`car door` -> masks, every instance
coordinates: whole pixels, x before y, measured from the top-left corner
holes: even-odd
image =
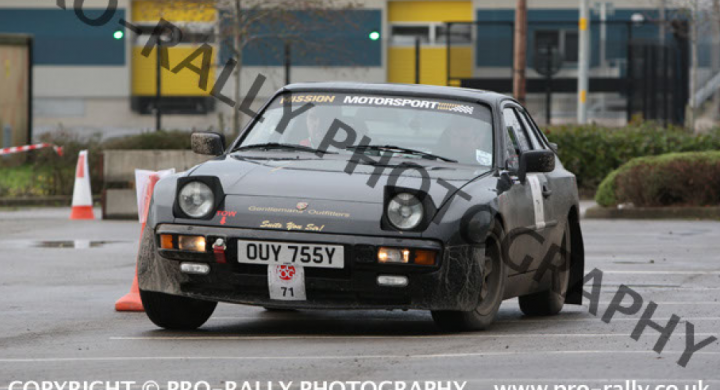
[[[552,238],[552,230],[553,224],[548,224],[548,216],[552,215],[551,205],[547,198],[550,193],[548,179],[544,173],[528,173],[524,184],[517,178],[517,171],[519,167],[519,154],[531,150],[537,150],[540,146],[537,139],[528,130],[518,112],[522,108],[513,102],[508,102],[502,106],[502,117],[504,124],[506,140],[507,169],[513,183],[501,203],[504,208],[503,215],[512,220],[514,226],[510,229],[509,253],[511,265],[509,274],[516,274],[522,271],[530,272],[538,268],[549,246],[548,240]]]
[[[562,169],[558,169],[560,162],[556,157],[556,167],[554,171],[542,174],[546,179],[546,183],[542,190],[545,201],[546,211],[546,238],[552,243],[560,245],[564,230],[564,218],[559,217],[564,213],[566,200],[564,200],[569,183],[568,176]],[[547,140],[525,109],[519,108],[516,111],[523,125],[526,129],[537,149],[551,150]]]

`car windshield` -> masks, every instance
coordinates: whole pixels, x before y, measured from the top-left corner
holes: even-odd
[[[363,153],[375,155],[391,152],[394,157],[413,159],[428,159],[462,164],[492,166],[493,137],[491,113],[487,106],[465,102],[421,97],[323,93],[297,93],[278,96],[268,107],[261,118],[243,137],[236,149],[257,151],[262,150],[285,150],[324,154],[342,154]],[[329,132],[335,119],[341,121],[343,125],[335,132]]]

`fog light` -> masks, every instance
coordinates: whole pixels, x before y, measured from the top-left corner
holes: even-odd
[[[379,286],[390,287],[404,287],[408,285],[408,277],[404,276],[381,275],[377,277],[377,282]]]
[[[378,251],[378,261],[381,263],[408,263],[410,256],[410,251],[407,249],[381,247]]]
[[[179,235],[178,238],[178,249],[186,251],[199,252],[206,252],[206,240],[204,236],[187,236]]]
[[[430,250],[416,250],[413,261],[414,264],[423,265],[435,265],[436,261],[436,251]]]
[[[207,275],[210,271],[210,267],[208,264],[196,263],[189,263],[185,262],[180,265],[181,272],[188,274]]]
[[[173,243],[173,239],[172,235],[166,234],[161,234],[160,237],[161,249],[174,249]]]

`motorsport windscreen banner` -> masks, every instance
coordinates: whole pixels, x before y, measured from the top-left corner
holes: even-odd
[[[299,93],[295,94],[286,94],[273,101],[269,108],[276,108],[288,102],[298,106],[309,103],[315,106],[342,106],[369,107],[380,108],[384,107],[410,109],[426,111],[437,111],[451,113],[466,116],[477,116],[479,111],[486,115],[486,110],[478,110],[478,106],[472,103],[446,100],[427,97],[399,96],[387,96],[364,94],[329,94],[307,93]]]

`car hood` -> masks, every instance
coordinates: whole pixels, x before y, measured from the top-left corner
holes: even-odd
[[[189,176],[214,176],[219,177],[226,195],[235,195],[273,197],[289,197],[300,200],[333,200],[372,203],[382,203],[384,188],[389,182],[397,186],[420,189],[422,182],[422,176],[416,169],[392,172],[401,162],[416,162],[424,167],[430,179],[429,192],[432,198],[438,202],[445,198],[449,189],[437,183],[437,179],[441,178],[456,187],[461,187],[470,180],[488,171],[488,168],[463,165],[439,163],[427,160],[395,158],[389,166],[376,166],[358,163],[351,175],[345,172],[350,157],[333,155],[321,158],[303,153],[284,153],[272,158],[267,157],[264,152],[262,157],[236,154],[223,156],[200,165],[190,172]]]

